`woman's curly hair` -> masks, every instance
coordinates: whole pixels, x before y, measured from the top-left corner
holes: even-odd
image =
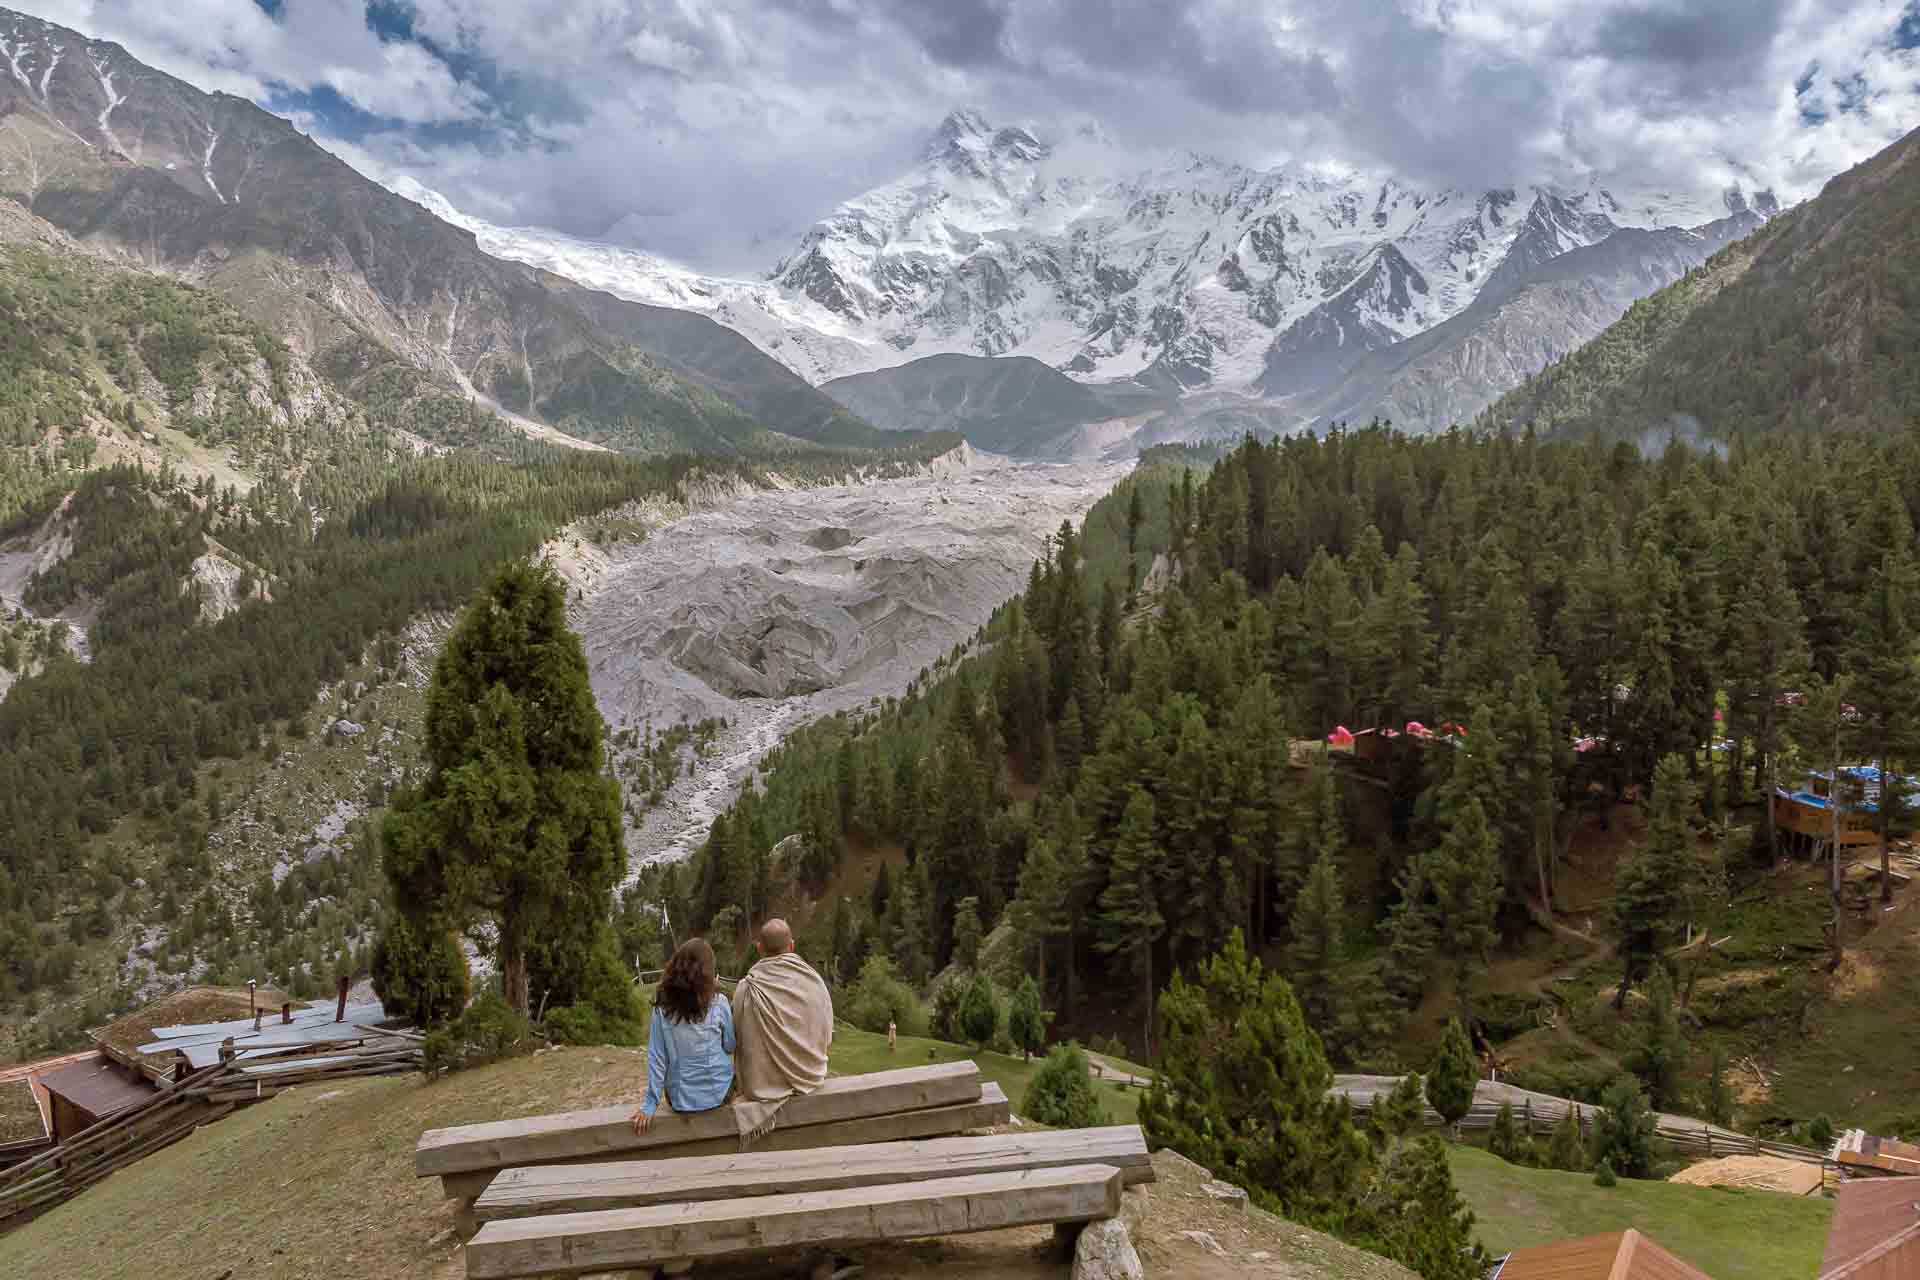
[[[690,1023],[703,1021],[718,989],[716,960],[713,949],[703,938],[694,937],[680,945],[669,960],[654,996],[654,1004],[675,1022]]]

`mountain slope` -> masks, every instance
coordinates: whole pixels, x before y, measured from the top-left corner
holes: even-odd
[[[1716,255],[1706,265],[1635,305],[1608,331],[1496,402],[1480,420],[1491,428],[1624,435],[1695,428],[1722,439],[1737,431],[1828,428],[1905,429],[1920,412],[1920,373],[1910,356],[1920,345],[1920,131],[1831,181],[1819,196]]]
[[[1167,398],[1137,384],[1091,385],[1080,383],[1029,357],[986,357],[946,354],[925,357],[894,368],[843,377],[824,384],[821,389],[868,421],[900,431],[958,430],[976,447],[1009,454],[1033,453],[1075,428],[1153,410]]]
[[[365,366],[369,340],[460,393],[494,401],[511,414],[624,449],[740,448],[768,429],[802,439],[823,425],[837,438],[849,434],[831,402],[788,391],[795,413],[759,424],[744,403],[689,377],[632,337],[608,333],[585,312],[575,286],[481,253],[471,235],[366,179],[281,120],[234,96],[205,93],[134,61],[121,47],[0,9],[0,41],[10,74],[0,75],[0,191],[78,238],[125,249],[146,263],[204,283],[260,319],[322,367],[335,367],[343,348],[357,353],[350,366]],[[728,368],[713,378],[735,391],[752,381],[739,371],[763,357],[743,340],[712,339],[699,350]],[[625,329],[645,330],[648,322],[631,317]]]
[[[1719,249],[1762,225],[1762,216],[1745,210],[1700,228],[1620,229],[1602,240],[1551,256],[1533,256],[1519,243],[1467,310],[1405,341],[1366,353],[1319,395],[1295,400],[1314,425],[1381,419],[1418,430],[1470,420],[1497,397],[1602,332],[1640,298],[1685,275]]]
[[[255,321],[212,294],[82,245],[11,201],[0,198],[0,531],[7,530],[23,510],[70,487],[81,470],[124,462],[162,468],[244,494],[265,484],[273,504],[290,510],[295,490],[311,505],[323,505],[414,449],[393,427],[436,431],[420,414],[374,414],[336,391],[321,373]],[[0,572],[0,598],[11,591]]]

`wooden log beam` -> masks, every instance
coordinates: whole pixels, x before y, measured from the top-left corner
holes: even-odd
[[[819,1248],[1113,1217],[1120,1211],[1121,1172],[1104,1164],[946,1178],[907,1184],[516,1219],[487,1223],[465,1248],[469,1280],[644,1268],[670,1260],[702,1260],[798,1248]]]
[[[821,1147],[883,1143],[943,1136],[1005,1124],[1010,1116],[1010,1105],[999,1085],[990,1081],[983,1084],[980,1098],[973,1102],[816,1125],[778,1128],[754,1144],[753,1151],[795,1151]],[[635,1153],[631,1158],[652,1159],[715,1155],[739,1152],[738,1136],[728,1136]],[[485,1191],[500,1170],[488,1169],[442,1175],[443,1194],[456,1200],[475,1199]],[[604,1156],[581,1156],[547,1165],[604,1162]]]
[[[537,1166],[503,1170],[472,1206],[477,1223],[521,1217],[845,1189],[989,1173],[1104,1163],[1119,1170],[1126,1186],[1155,1179],[1145,1138],[1137,1124],[1099,1128],[936,1139],[782,1152],[755,1151],[716,1156],[593,1164]]]
[[[667,1113],[657,1116],[647,1135],[636,1134],[631,1124],[632,1104],[582,1111],[428,1130],[418,1140],[415,1159],[417,1177],[543,1163],[582,1156],[602,1156],[737,1135],[734,1111],[728,1106],[684,1115]],[[970,1061],[827,1079],[816,1091],[789,1099],[779,1113],[778,1128],[807,1126],[975,1101],[982,1093],[977,1067]]]

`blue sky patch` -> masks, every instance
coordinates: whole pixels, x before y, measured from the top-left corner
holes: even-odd
[[[1896,27],[1894,37],[1894,47],[1898,49],[1909,49],[1920,48],[1920,0],[1914,0],[1906,9],[1900,22]]]

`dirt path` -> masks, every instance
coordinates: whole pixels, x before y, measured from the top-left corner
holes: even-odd
[[[1552,1032],[1559,1041],[1618,1070],[1622,1066],[1614,1054],[1577,1031],[1571,1024],[1571,1011],[1553,988],[1555,984],[1572,980],[1613,957],[1616,948],[1611,940],[1575,929],[1554,916],[1530,895],[1525,898],[1529,914],[1537,924],[1557,935],[1577,940],[1592,949],[1567,973],[1542,975],[1523,984],[1523,988],[1555,1011],[1552,1021],[1540,1024]]]

